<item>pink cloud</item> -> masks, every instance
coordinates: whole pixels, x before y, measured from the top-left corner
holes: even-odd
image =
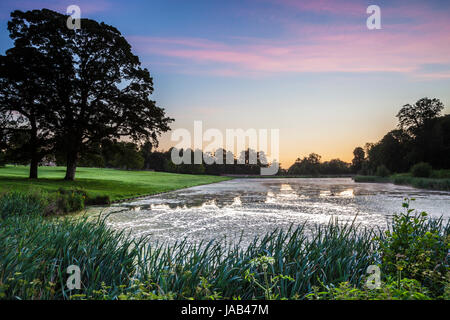
[[[305,72],[412,72],[422,64],[429,63],[450,63],[450,45],[448,41],[444,41],[448,36],[448,30],[443,30],[432,35],[421,36],[416,34],[392,33],[381,31],[337,34],[317,33],[302,41],[259,41],[255,43],[247,41],[229,44],[198,39],[164,39],[145,37],[134,38],[130,40],[139,53],[168,57],[183,61],[189,61],[213,70],[221,69],[230,75],[250,73]]]
[[[207,39],[189,38],[128,37],[138,53],[164,57],[178,62],[178,72],[190,72],[196,69],[204,73],[227,75],[261,75],[277,73],[326,72],[398,72],[410,74],[418,73],[421,65],[429,63],[450,64],[450,26],[445,13],[433,11],[426,7],[408,7],[392,7],[385,13],[394,16],[412,18],[411,23],[401,23],[395,24],[391,21],[383,25],[383,30],[368,31],[364,23],[358,24],[343,23],[334,25],[319,25],[293,20],[284,20],[283,24],[288,32],[281,37],[266,39],[236,36],[218,41],[212,41]],[[343,8],[349,12],[359,12],[361,6],[348,1],[336,3],[328,0],[314,2],[282,0],[282,4],[294,6],[300,10],[324,10],[328,12],[337,12]],[[428,78],[446,78],[441,74],[429,73]]]

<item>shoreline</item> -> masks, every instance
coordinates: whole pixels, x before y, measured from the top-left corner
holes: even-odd
[[[110,205],[113,204],[121,203],[139,199],[147,198],[147,197],[165,194],[177,191],[191,188],[199,186],[209,185],[223,182],[233,180],[233,178],[229,177],[228,176],[229,179],[224,180],[220,181],[205,183],[175,189],[167,191],[153,193],[151,194],[140,195],[135,197],[128,198],[111,201]],[[87,207],[100,206],[105,206],[103,205],[90,205]]]
[[[409,186],[418,189],[430,190],[435,191],[439,191],[450,192],[450,179],[424,178],[415,177],[407,176],[394,175],[389,177],[369,176],[357,176],[353,177],[353,181],[359,183],[391,183],[397,185]]]

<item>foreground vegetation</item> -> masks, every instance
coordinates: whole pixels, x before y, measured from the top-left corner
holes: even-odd
[[[78,180],[72,181],[62,180],[65,173],[65,167],[40,167],[39,170],[40,179],[33,180],[27,179],[28,175],[28,167],[24,166],[7,166],[0,169],[0,193],[11,190],[25,191],[32,187],[51,192],[56,191],[61,188],[66,189],[82,189],[86,194],[89,199],[103,199],[103,202],[114,201],[135,197],[160,193],[193,186],[223,181],[230,178],[216,176],[176,174],[146,171],[133,171],[109,169],[91,168],[79,168],[77,171]]]
[[[25,193],[22,199],[0,198],[0,298],[7,299],[218,299],[224,298],[253,299],[449,299],[449,287],[447,254],[449,247],[449,224],[439,220],[428,219],[425,213],[417,213],[409,207],[409,201],[404,202],[404,212],[395,216],[387,232],[363,228],[353,224],[340,224],[336,221],[317,227],[309,234],[302,225],[283,231],[275,231],[257,238],[247,247],[217,241],[195,244],[182,240],[173,245],[149,243],[146,238],[133,238],[124,233],[111,230],[102,218],[92,220],[68,218],[58,219],[43,218],[38,200]],[[81,289],[69,290],[66,284],[68,279],[67,268],[71,265],[79,266],[81,271]],[[374,264],[381,268],[381,287],[371,290],[367,286],[368,276],[367,267]]]

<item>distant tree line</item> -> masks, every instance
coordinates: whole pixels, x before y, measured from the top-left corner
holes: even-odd
[[[315,153],[311,153],[309,156],[297,159],[293,165],[284,173],[290,175],[310,175],[314,176],[323,175],[347,175],[352,173],[352,169],[349,163],[347,163],[339,159],[333,159],[329,161],[321,162],[321,156]]]
[[[194,174],[199,174],[222,175],[226,174],[233,175],[259,175],[261,167],[267,167],[267,160],[264,152],[257,152],[251,149],[240,152],[238,157],[231,152],[221,149],[217,149],[214,153],[204,152],[200,150],[184,149],[179,150],[172,148],[166,151],[153,150],[153,145],[149,142],[140,145],[134,142],[117,141],[105,139],[94,148],[88,152],[81,154],[79,161],[79,166],[90,167],[113,168],[129,170],[151,170],[164,172]],[[172,160],[172,153],[174,150],[179,154],[190,154],[190,163],[183,163],[176,165]],[[55,159],[48,158],[49,162],[54,162],[59,165],[64,165],[64,159],[63,154],[57,154]],[[194,164],[194,158],[196,153],[200,153],[201,164]],[[227,163],[227,156],[232,159],[232,163]],[[253,164],[251,160],[253,155],[257,162]]]
[[[250,149],[240,152],[238,156],[229,151],[219,149],[212,153],[199,150],[170,148],[166,151],[154,150],[150,141],[140,145],[134,142],[105,139],[80,155],[78,165],[84,167],[113,168],[127,170],[150,170],[164,172],[192,174],[227,175],[260,175],[260,169],[269,165],[265,153]],[[322,175],[347,175],[353,172],[350,164],[338,159],[321,162],[321,156],[313,153],[308,156],[298,160],[288,169],[279,169],[278,175],[309,175],[313,176]],[[43,164],[65,165],[64,153],[56,153],[43,159]],[[190,163],[184,163],[177,165],[172,161],[172,151],[182,156],[186,153],[190,154]],[[194,158],[196,153],[200,153],[201,164],[194,164]],[[231,163],[227,163],[227,156],[232,159]],[[251,157],[257,160],[252,164]],[[27,164],[19,161],[18,164]]]
[[[389,132],[379,141],[375,143],[367,143],[364,148],[360,147],[355,148],[352,164],[352,168],[356,173],[364,175],[379,175],[383,176],[392,173],[400,173],[410,171],[412,167],[420,163],[425,163],[430,165],[434,169],[450,169],[450,114],[440,115],[445,105],[438,99],[422,98],[412,105],[408,104],[404,105],[397,114],[398,122],[397,128]]]

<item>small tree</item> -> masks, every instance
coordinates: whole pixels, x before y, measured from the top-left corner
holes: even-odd
[[[432,167],[430,164],[422,162],[421,162],[412,166],[410,172],[411,170],[411,174],[415,177],[422,177],[427,178],[431,176],[432,172]]]
[[[133,143],[119,142],[116,147],[116,151],[113,162],[114,166],[118,168],[125,168],[126,170],[133,169],[142,169],[144,165],[144,159],[138,150],[138,146]]]
[[[390,172],[385,165],[380,165],[379,167],[378,165],[376,172],[376,176],[383,177],[388,177],[390,174]]]
[[[363,148],[362,147],[358,147],[354,149],[353,153],[354,157],[352,161],[352,171],[356,173],[360,171],[365,160],[365,153]]]
[[[150,164],[152,153],[153,145],[148,141],[141,146],[140,151],[142,158],[143,156],[144,162],[144,168],[146,169],[150,169],[151,164]]]

